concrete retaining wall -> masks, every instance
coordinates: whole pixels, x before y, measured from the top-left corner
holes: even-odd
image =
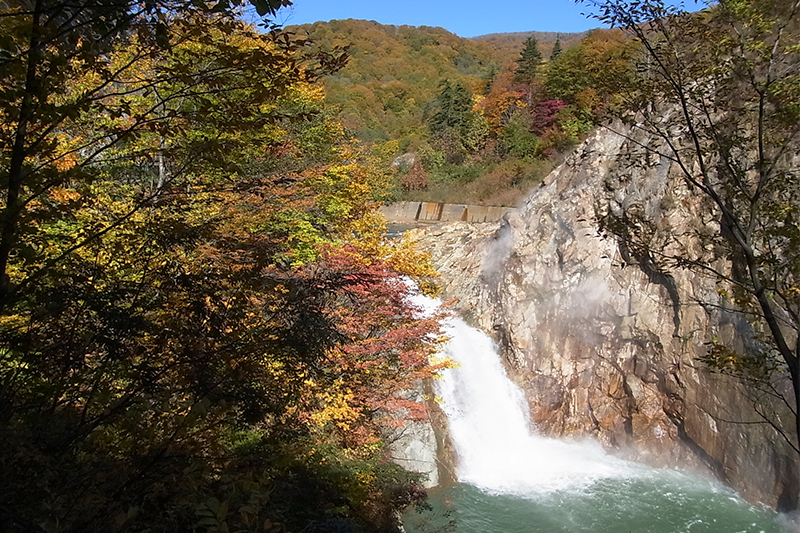
[[[516,211],[513,208],[459,204],[451,204],[424,202],[397,202],[380,208],[380,212],[391,222],[422,221],[436,222],[441,221],[495,222],[501,220],[506,213]]]

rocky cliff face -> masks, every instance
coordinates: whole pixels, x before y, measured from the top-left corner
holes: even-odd
[[[791,420],[788,414],[756,397],[758,393],[730,376],[711,373],[697,359],[705,353],[712,338],[742,350],[754,337],[744,317],[726,309],[712,278],[683,270],[663,271],[631,257],[630,251],[614,237],[603,237],[597,221],[607,214],[636,209],[652,224],[654,243],[663,232],[687,236],[683,246],[697,246],[691,235],[717,228],[711,209],[685,187],[666,159],[636,153],[635,146],[652,142],[649,138],[632,141],[605,129],[587,141],[530,196],[520,210],[498,225],[455,224],[418,231],[421,246],[430,252],[443,277],[446,298],[458,298],[457,309],[474,325],[491,332],[505,353],[512,376],[525,390],[538,431],[551,435],[592,435],[612,450],[658,465],[687,466],[713,473],[749,499],[779,508],[795,508],[798,500],[798,457],[754,409],[754,404]],[[633,156],[641,164],[629,165]]]

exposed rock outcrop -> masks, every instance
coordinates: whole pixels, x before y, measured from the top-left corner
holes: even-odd
[[[390,438],[390,447],[392,460],[410,472],[418,472],[425,475],[423,488],[431,488],[439,485],[439,475],[437,457],[437,444],[435,432],[433,426],[428,420],[423,421],[414,421],[406,422],[402,429]]]
[[[706,353],[709,340],[716,339],[743,350],[754,337],[745,318],[726,309],[712,278],[685,270],[665,270],[636,257],[613,237],[603,237],[597,220],[609,212],[638,208],[653,226],[653,242],[658,242],[659,231],[688,236],[684,246],[696,246],[689,236],[699,231],[716,229],[713,213],[698,196],[688,191],[668,160],[648,155],[635,166],[628,166],[637,146],[649,144],[650,139],[631,140],[606,130],[591,137],[528,198],[523,206],[499,225],[454,224],[415,231],[422,247],[430,252],[443,278],[446,298],[458,298],[457,308],[472,324],[492,333],[506,355],[513,378],[526,390],[533,419],[541,432],[552,435],[592,435],[611,449],[657,465],[687,465],[713,473],[750,500],[785,509],[798,506],[798,458],[781,436],[754,411],[752,396],[756,393],[730,376],[712,373],[697,359]],[[778,406],[773,406],[788,422],[792,418]]]
[[[406,169],[410,168],[414,165],[417,160],[415,153],[411,153],[409,152],[395,158],[391,164],[391,169]]]

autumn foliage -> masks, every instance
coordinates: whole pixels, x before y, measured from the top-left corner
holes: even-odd
[[[376,211],[391,175],[350,142],[324,105],[317,78],[342,66],[342,51],[315,51],[284,32],[259,33],[222,6],[209,13],[200,5],[111,3],[115,18],[92,3],[78,2],[79,25],[64,19],[63,4],[47,1],[29,13],[16,4],[3,7],[0,78],[6,87],[0,148],[3,212],[0,342],[0,529],[4,531],[279,531],[382,530],[391,527],[396,510],[422,497],[415,477],[388,461],[383,437],[394,425],[425,414],[425,406],[407,393],[447,364],[433,358],[440,338],[437,316],[425,318],[406,300],[411,287],[402,275],[423,278],[433,273],[427,261],[407,243],[386,241],[385,224]],[[41,46],[26,51],[33,30]],[[282,2],[254,2],[264,10]]]
[[[599,123],[611,108],[619,105],[616,87],[629,82],[637,52],[636,44],[618,30],[596,30],[582,34],[506,34],[466,40],[438,28],[393,27],[366,21],[348,20],[315,23],[294,28],[300,34],[329,45],[346,46],[352,58],[347,67],[324,78],[326,95],[346,129],[383,158],[386,167],[398,156],[412,152],[420,165],[399,170],[394,179],[392,193],[395,200],[513,205]],[[505,171],[513,167],[513,175]]]

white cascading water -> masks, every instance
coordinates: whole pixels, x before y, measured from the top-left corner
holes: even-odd
[[[545,438],[537,435],[531,426],[524,394],[507,376],[494,343],[485,333],[469,326],[461,318],[451,317],[443,322],[450,341],[444,351],[459,366],[447,370],[436,384],[448,422],[449,436],[457,452],[456,474],[459,481],[476,486],[487,492],[531,497],[560,490],[579,490],[601,479],[636,476],[637,465],[611,457],[595,442],[568,442]],[[428,310],[435,308],[439,302],[417,295],[413,302]]]
[[[444,352],[459,366],[446,370],[436,384],[456,454],[456,476],[461,483],[450,489],[445,488],[442,496],[441,527],[449,527],[453,524],[448,510],[454,497],[458,518],[457,530],[466,533],[497,531],[574,533],[579,532],[617,533],[621,531],[639,531],[651,533],[727,532],[756,533],[800,532],[794,523],[779,524],[780,520],[768,511],[747,505],[729,489],[714,481],[668,469],[656,469],[608,456],[596,442],[568,442],[545,438],[536,434],[528,418],[528,408],[522,391],[508,379],[495,346],[487,335],[456,318],[449,318],[442,323],[450,341]],[[426,312],[432,312],[440,302],[418,295],[411,300]],[[410,531],[428,531],[425,520],[417,527],[409,519]],[[458,489],[472,486],[481,490]]]

